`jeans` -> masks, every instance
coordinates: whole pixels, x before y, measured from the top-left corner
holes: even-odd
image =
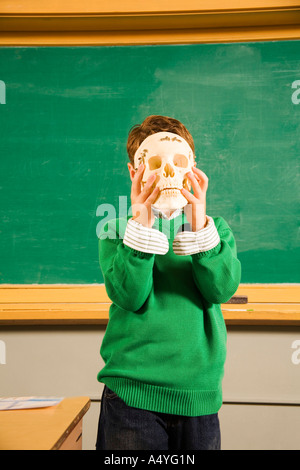
[[[123,400],[118,397],[118,395],[105,386],[102,397],[97,439],[96,450],[220,450],[221,446],[220,430],[218,414],[214,414],[196,417],[189,417],[149,411],[127,406]]]

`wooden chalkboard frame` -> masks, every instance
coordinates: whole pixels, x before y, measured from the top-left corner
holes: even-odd
[[[224,1],[214,0],[208,3],[191,0],[182,1],[174,0],[171,5],[167,0],[155,0],[147,4],[134,0],[125,1],[113,0],[105,5],[94,0],[87,2],[80,0],[63,0],[59,2],[41,2],[37,0],[29,0],[22,2],[3,0],[0,6],[0,45],[13,46],[66,46],[150,44],[187,44],[209,42],[231,42],[300,39],[300,8],[298,0],[247,0],[242,3],[237,0]]]
[[[106,292],[104,284],[94,285],[17,285],[1,284],[0,289],[0,325],[106,325],[109,318],[109,309],[111,302]],[[222,312],[227,325],[294,326],[300,326],[300,284],[241,284],[233,298],[225,304],[221,305]]]

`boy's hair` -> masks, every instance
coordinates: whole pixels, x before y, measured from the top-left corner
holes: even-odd
[[[192,136],[183,124],[179,121],[173,118],[164,116],[156,115],[151,115],[146,118],[141,125],[136,125],[132,127],[129,133],[127,144],[127,152],[131,163],[134,167],[134,157],[135,153],[143,141],[149,136],[158,132],[171,132],[180,136],[186,140],[194,153],[194,142]]]

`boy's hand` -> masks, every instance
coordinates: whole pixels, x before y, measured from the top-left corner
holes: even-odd
[[[187,219],[191,226],[193,231],[197,231],[205,227],[207,221],[206,216],[206,194],[208,186],[208,178],[204,172],[197,168],[193,167],[191,172],[187,173],[188,178],[191,182],[194,193],[195,194],[191,194],[188,190],[182,189],[181,192],[186,199],[188,200],[188,204],[184,207],[184,211],[186,215]]]
[[[155,175],[150,176],[147,181],[142,191],[141,188],[141,183],[145,167],[142,163],[138,169],[133,179],[132,184],[131,194],[132,214],[133,215],[132,219],[140,223],[146,227],[150,228],[153,226],[155,219],[154,215],[152,211],[151,206],[155,201],[159,194],[159,188],[157,187],[153,188],[153,184],[156,178]]]

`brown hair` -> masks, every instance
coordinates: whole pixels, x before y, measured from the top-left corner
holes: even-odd
[[[183,124],[179,121],[173,118],[157,115],[151,115],[146,118],[141,125],[136,125],[132,127],[129,133],[127,144],[127,152],[131,163],[134,167],[134,157],[135,153],[143,141],[149,136],[158,132],[171,132],[178,135],[182,137],[187,141],[194,153],[194,142],[192,136]]]

